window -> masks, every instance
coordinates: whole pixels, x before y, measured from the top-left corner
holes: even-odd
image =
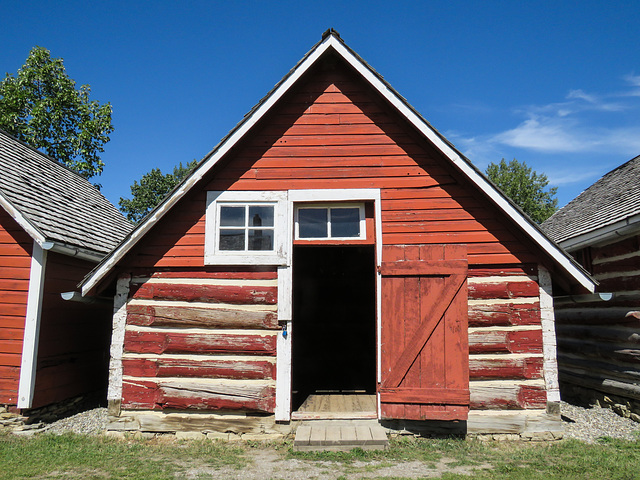
[[[299,205],[296,210],[296,239],[306,240],[323,239],[341,240],[342,239],[366,239],[366,227],[364,211],[364,204],[344,204],[328,205]]]
[[[286,247],[287,243],[286,226],[287,196],[286,192],[208,192],[206,217],[205,264],[237,264],[278,265],[287,263]]]

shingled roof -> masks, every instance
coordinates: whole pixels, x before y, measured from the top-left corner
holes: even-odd
[[[48,241],[61,246],[80,249],[90,256],[100,257],[107,253],[121,241],[133,227],[123,216],[89,181],[40,152],[0,130],[0,204],[41,246]]]
[[[627,228],[634,223],[640,222],[640,217],[634,218],[640,214],[640,155],[608,173],[588,188],[572,201],[558,211],[541,225],[544,231],[553,239],[566,248],[573,249],[603,240],[610,234],[623,228]],[[640,228],[640,223],[636,227]]]

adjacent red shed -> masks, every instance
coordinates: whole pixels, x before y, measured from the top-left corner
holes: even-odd
[[[376,418],[395,428],[422,428],[444,420],[467,432],[528,434],[559,429],[557,376],[551,295],[552,284],[567,291],[593,291],[593,281],[412,108],[331,30],[199,165],[192,174],[99,265],[83,284],[83,294],[90,295],[116,283],[109,399],[112,413],[120,417],[110,428],[162,431],[189,430],[247,433],[278,430],[275,423],[308,418]]]
[[[76,396],[106,389],[111,309],[109,304],[65,302],[60,293],[71,291],[95,265],[130,229],[129,223],[88,181],[49,158],[0,130],[0,404],[25,409],[40,407]]]

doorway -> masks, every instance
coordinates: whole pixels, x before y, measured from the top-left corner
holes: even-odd
[[[324,408],[362,409],[375,410],[376,371],[376,305],[375,249],[373,245],[294,245],[293,250],[293,324],[292,347],[292,410],[320,408],[316,404],[322,403]]]

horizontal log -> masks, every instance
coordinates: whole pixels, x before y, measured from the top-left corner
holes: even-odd
[[[592,374],[589,376],[571,374],[563,371],[559,375],[560,383],[565,382],[597,390],[603,392],[634,399],[635,400],[640,400],[640,385],[636,383],[629,383],[611,379],[603,376]]]
[[[640,275],[634,274],[627,274],[627,276],[617,275],[611,278],[596,278],[599,282],[598,290],[602,292],[610,292],[629,291],[640,290]]]
[[[469,331],[469,353],[542,353],[542,329],[522,330],[487,330],[480,329]]]
[[[640,251],[640,245],[639,238],[638,235],[597,247],[592,247],[592,259],[593,263],[597,264],[612,258]]]
[[[536,381],[529,383],[518,384],[518,383],[506,381],[481,381],[479,382],[470,382],[470,398],[472,410],[497,409],[517,409],[540,408],[546,407],[547,397],[544,382]]]
[[[474,434],[513,434],[547,432],[555,432],[559,436],[563,433],[564,426],[559,415],[547,414],[543,408],[538,410],[526,410],[514,411],[496,410],[492,411],[488,410],[478,410],[469,412],[469,417],[467,423],[467,433]]]
[[[275,362],[257,359],[253,360],[237,359],[230,357],[223,359],[208,358],[190,359],[165,357],[153,358],[129,358],[125,357],[122,361],[124,375],[138,377],[190,377],[213,378],[244,379],[275,379]]]
[[[583,355],[590,358],[609,360],[616,362],[633,364],[640,363],[640,348],[626,348],[620,345],[613,343],[604,343],[596,341],[591,341],[562,337],[557,337],[558,351],[563,353]]]
[[[189,278],[196,279],[200,278],[221,279],[229,278],[234,279],[245,279],[249,280],[260,279],[277,279],[277,271],[272,267],[267,266],[261,267],[240,267],[227,266],[223,267],[210,267],[205,270],[166,271],[152,271],[151,278]]]
[[[198,333],[183,331],[144,331],[126,330],[124,346],[125,352],[158,354],[165,353],[224,353],[247,354],[275,355],[276,341],[276,335],[265,332],[265,334],[245,333],[198,332]]]
[[[492,326],[499,326],[540,325],[540,307],[539,302],[531,303],[487,303],[469,302],[468,311],[469,327]]]
[[[537,282],[531,281],[526,281],[508,282],[509,281],[500,283],[490,282],[481,283],[477,282],[469,282],[468,288],[469,290],[469,299],[506,299],[524,297],[539,297],[540,290]]]
[[[261,286],[206,285],[197,285],[153,283],[146,283],[132,289],[131,297],[136,299],[159,300],[157,299],[194,302],[243,304],[277,304],[277,287]]]
[[[617,344],[629,346],[640,345],[640,332],[639,328],[618,326],[608,327],[593,325],[586,325],[556,324],[557,337],[562,337],[588,340],[592,340],[600,342],[613,342]]]
[[[533,357],[525,356],[520,356],[500,355],[488,357],[471,355],[469,359],[469,377],[476,380],[485,379],[536,379],[543,378],[543,360],[542,356]]]
[[[637,307],[637,303],[632,306],[619,306],[607,303],[605,307],[601,302],[597,305],[587,306],[582,305],[568,306],[563,306],[555,309],[556,324],[601,324],[605,325],[638,323],[637,319],[625,316]]]
[[[122,408],[145,409],[159,409],[260,412],[273,413],[275,405],[275,389],[273,385],[257,382],[238,381],[234,382],[196,381],[187,379],[150,381],[125,377],[123,381]]]
[[[130,304],[127,307],[127,323],[131,325],[152,326],[194,327],[211,328],[226,328],[239,329],[243,328],[268,329],[278,329],[277,312],[268,311],[214,308],[182,307]]]
[[[583,375],[587,376],[596,375],[615,380],[640,384],[640,371],[635,364],[621,364],[596,360],[592,358],[571,356],[571,355],[560,354],[558,357],[558,370],[568,373]]]
[[[530,264],[528,265],[513,266],[509,265],[498,265],[490,268],[482,267],[477,267],[469,270],[469,278],[490,277],[500,276],[499,277],[521,276],[525,275],[535,279],[537,274],[537,264]]]
[[[211,432],[233,433],[237,434],[250,433],[274,433],[278,431],[273,416],[252,415],[248,416],[240,413],[230,414],[182,413],[167,413],[160,411],[148,412],[123,411],[120,417],[110,422],[107,426],[108,430],[124,431],[137,430],[145,432],[170,432],[185,431],[189,432],[200,431],[204,433]]]

